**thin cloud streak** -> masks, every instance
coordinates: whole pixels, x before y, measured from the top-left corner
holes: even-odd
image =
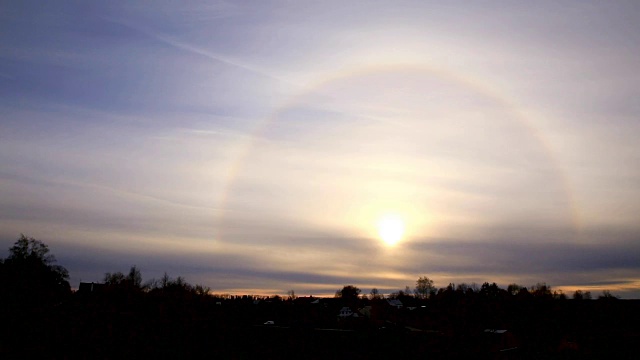
[[[270,72],[260,68],[223,55],[214,53],[208,50],[180,41],[173,38],[132,23],[120,19],[108,18],[103,19],[135,30],[158,41],[184,51],[202,56],[217,63],[222,63],[227,65],[245,70],[252,73],[297,88],[301,86],[294,84],[282,77],[277,76]]]

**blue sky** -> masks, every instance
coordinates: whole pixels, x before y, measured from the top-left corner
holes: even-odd
[[[579,288],[597,293],[606,288],[624,297],[640,297],[640,193],[639,98],[640,6],[634,2],[556,2],[306,1],[104,2],[23,2],[3,2],[0,13],[0,242],[5,252],[21,233],[43,240],[71,274],[73,283],[100,280],[105,272],[124,271],[136,263],[146,278],[159,277],[165,271],[211,287],[215,292],[331,294],[345,283],[389,292],[413,285],[419,276],[429,276],[438,284],[491,281],[529,285],[542,281],[567,292]],[[389,219],[397,219],[399,239],[392,245],[379,234]]]

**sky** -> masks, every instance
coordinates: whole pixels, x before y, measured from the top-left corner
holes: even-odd
[[[419,276],[429,276],[437,285],[492,282],[530,286],[542,281],[570,295],[576,288],[599,294],[604,289],[624,298],[640,298],[640,63],[640,5],[634,1],[325,1],[155,1],[99,2],[69,1],[0,3],[0,255],[4,257],[21,232],[44,242],[70,274],[73,288],[81,281],[100,281],[106,272],[125,271],[136,264],[146,280],[165,273],[209,286],[215,293],[329,295],[349,283],[367,292],[374,287],[386,294],[414,285]]]

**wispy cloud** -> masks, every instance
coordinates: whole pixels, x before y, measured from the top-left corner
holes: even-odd
[[[272,72],[255,65],[251,64],[224,54],[219,54],[204,48],[196,46],[171,36],[166,35],[158,31],[152,30],[143,26],[119,19],[109,18],[103,18],[105,20],[125,26],[140,32],[155,40],[171,46],[177,49],[201,56],[210,60],[247,71],[257,75],[261,76],[289,85],[295,85],[284,78],[276,75]]]

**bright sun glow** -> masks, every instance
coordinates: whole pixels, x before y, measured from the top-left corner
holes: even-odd
[[[405,226],[403,221],[400,217],[393,215],[388,215],[381,218],[378,223],[378,233],[380,237],[384,242],[387,246],[393,246],[399,242],[402,238],[404,234],[405,230]]]

